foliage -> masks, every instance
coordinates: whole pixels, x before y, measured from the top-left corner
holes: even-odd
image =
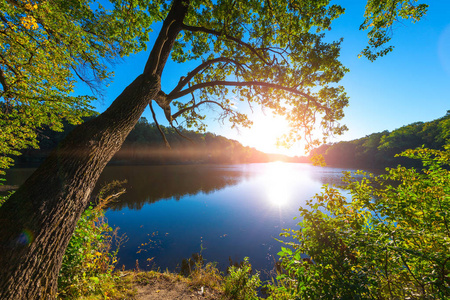
[[[392,51],[394,47],[391,45],[386,45],[391,39],[394,24],[402,20],[410,20],[413,22],[417,22],[427,13],[428,5],[424,4],[416,4],[418,0],[368,0],[364,16],[365,18],[364,22],[360,25],[360,30],[368,30],[369,45],[361,52],[360,56],[363,55],[373,62],[378,57],[383,56]]]
[[[180,63],[188,61],[202,61],[199,67],[180,79],[179,83],[163,101],[153,99],[170,114],[171,105],[179,111],[166,116],[170,122],[182,115],[186,126],[203,130],[205,126],[200,106],[211,105],[222,109],[219,119],[246,126],[251,124],[246,115],[236,110],[233,94],[241,101],[253,102],[286,117],[292,126],[284,142],[289,145],[303,134],[313,146],[320,141],[311,137],[317,114],[323,117],[317,126],[325,136],[342,133],[347,128],[337,123],[343,116],[343,110],[348,100],[342,87],[336,85],[348,70],[338,60],[341,41],[324,42],[324,32],[331,29],[332,21],[344,13],[344,8],[326,1],[294,1],[286,5],[285,1],[257,1],[221,2],[195,0],[191,2],[180,33],[170,54],[173,61]],[[170,8],[169,1],[111,0],[107,2],[71,0],[63,1],[13,1],[1,0],[0,5],[0,109],[0,172],[12,165],[11,155],[19,155],[21,150],[31,147],[38,148],[35,129],[46,125],[61,131],[64,118],[71,124],[79,124],[83,117],[93,114],[91,104],[93,96],[73,96],[76,80],[85,83],[99,96],[106,80],[112,76],[108,66],[118,58],[144,50],[154,23],[164,20]],[[393,24],[403,19],[420,20],[426,12],[427,5],[404,0],[377,1],[368,0],[365,13],[365,20],[360,29],[369,31],[369,46],[361,53],[372,60],[389,52],[392,47],[378,51],[389,41]],[[192,99],[181,98],[191,93]]]
[[[75,230],[64,255],[58,281],[59,285],[59,297],[62,299],[71,299],[92,294],[96,294],[106,298],[115,292],[117,278],[113,273],[117,260],[116,256],[120,246],[124,238],[117,235],[117,228],[114,230],[109,226],[104,217],[104,209],[107,204],[125,191],[120,188],[121,183],[116,181],[107,185],[99,192],[97,205],[92,204],[85,210],[78,222]],[[114,243],[115,241],[115,249],[112,249]]]
[[[124,242],[125,236],[117,236],[118,227],[114,230],[110,227],[104,217],[104,209],[107,204],[125,192],[121,187],[124,182],[113,181],[102,188],[98,195],[96,204],[92,203],[84,212],[78,222],[76,228],[63,257],[63,261],[59,276],[58,299],[74,299],[80,297],[84,297],[97,295],[104,299],[114,295],[120,298],[123,291],[127,291],[130,287],[124,285],[113,272],[117,262],[117,255],[120,245]],[[9,196],[8,195],[0,198],[0,207]]]
[[[191,273],[190,277],[191,281],[190,282],[192,286],[207,286],[211,288],[220,288],[221,284],[222,276],[217,268],[215,263],[209,262],[202,266],[196,265],[194,272]]]
[[[238,300],[243,300],[258,299],[257,294],[257,290],[261,285],[261,281],[259,277],[259,273],[251,275],[252,271],[252,268],[248,257],[245,257],[243,262],[241,266],[235,266],[233,265],[228,268],[228,275],[224,279],[224,293],[229,299]]]
[[[145,49],[151,22],[161,19],[161,15],[164,11],[158,2],[147,4],[142,2],[113,0],[105,7],[93,0],[83,1],[74,0],[58,1],[15,1],[0,0],[0,137],[0,170],[8,167],[13,163],[9,155],[18,155],[20,150],[29,147],[37,147],[35,129],[46,125],[55,130],[62,130],[62,119],[72,124],[79,124],[83,117],[93,114],[91,104],[93,96],[73,96],[76,80],[87,83],[98,95],[101,91],[103,81],[112,75],[108,68],[108,64],[113,62],[117,57],[128,55]],[[146,12],[158,12],[153,15]]]
[[[279,253],[285,272],[279,276],[281,293],[304,299],[442,299],[450,297],[450,232],[449,228],[450,208],[450,172],[448,168],[450,160],[450,145],[441,151],[422,148],[405,151],[402,156],[421,160],[424,166],[422,171],[400,167],[387,169],[387,174],[376,177],[360,171],[356,174],[365,176],[358,179],[347,173],[345,177],[347,197],[336,188],[325,185],[323,192],[307,202],[307,208],[300,208],[301,221],[299,229],[287,230],[282,235],[294,238],[295,242],[284,242],[287,246]],[[308,258],[302,258],[300,254],[307,254]]]
[[[328,1],[302,2],[295,1],[286,6],[286,1],[236,1],[196,1],[191,3],[181,38],[175,42],[172,59],[180,63],[195,60],[201,60],[199,67],[180,80],[180,84],[168,94],[169,100],[179,101],[174,104],[185,118],[187,126],[202,126],[197,124],[203,114],[194,109],[184,110],[191,106],[197,108],[199,103],[211,104],[224,109],[219,119],[227,119],[233,124],[249,125],[248,118],[233,107],[237,101],[245,101],[262,106],[289,119],[292,126],[292,133],[288,138],[296,140],[296,133],[303,132],[310,137],[310,127],[316,123],[314,115],[319,114],[325,118],[318,124],[327,133],[338,133],[346,128],[335,122],[343,117],[342,110],[347,104],[347,98],[342,87],[336,85],[347,71],[338,60],[341,41],[325,43],[324,35],[331,23],[343,13],[343,8]],[[187,102],[176,100],[195,91],[197,95]],[[189,81],[189,88],[182,89]]]
[[[333,165],[351,167],[380,168],[401,164],[405,166],[417,166],[419,164],[412,160],[404,157],[396,157],[394,156],[408,149],[413,149],[423,145],[427,148],[442,150],[444,146],[450,143],[450,113],[447,114],[441,118],[428,122],[418,122],[404,126],[391,132],[385,131],[378,133],[374,133],[363,138],[350,141],[345,141],[330,145],[324,145],[311,151],[312,156],[322,154],[327,165]]]
[[[0,208],[2,204],[9,198],[10,194],[6,195],[0,195]],[[1,185],[2,185],[1,181],[0,184]]]
[[[202,247],[200,253],[192,254],[192,257],[188,259],[183,259],[181,267],[180,275],[190,279],[189,281],[192,286],[196,287],[207,286],[211,288],[219,289],[222,284],[223,278],[220,271],[218,269],[216,263],[210,262],[206,263],[201,253],[204,249]]]
[[[226,276],[223,276],[217,267],[215,263],[208,262],[206,265],[201,252],[193,254],[191,258],[182,260],[181,271],[179,275],[189,278],[190,285],[195,287],[206,286],[211,288],[223,290],[223,295],[225,299],[242,300],[259,299],[257,296],[257,290],[261,285],[261,281],[259,277],[259,272],[251,276],[252,268],[248,257],[245,257],[243,261],[239,264],[238,263],[232,264],[230,260],[230,266],[228,267]]]

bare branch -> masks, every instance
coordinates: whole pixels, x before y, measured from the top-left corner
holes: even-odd
[[[93,82],[90,80],[84,77],[77,71],[75,67],[71,67],[71,68],[77,77],[84,83],[88,86],[92,93],[96,94],[97,95],[102,95],[101,90],[94,86]]]
[[[249,44],[237,38],[225,33],[220,32],[215,30],[209,29],[202,27],[191,26],[183,24],[182,26],[182,30],[185,30],[193,32],[201,32],[214,35],[218,37],[224,37],[229,40],[233,41],[242,46],[248,49],[253,53],[266,64],[270,66],[274,62],[270,62],[265,58],[253,47]]]
[[[175,119],[185,112],[189,110],[193,109],[203,104],[208,103],[212,103],[216,104],[222,108],[224,111],[225,109],[222,104],[221,104],[218,102],[210,100],[205,100],[191,106],[187,107],[184,108],[172,115],[172,119]]]
[[[152,101],[150,101],[149,106],[151,110],[153,119],[163,139],[165,143],[165,146],[170,149],[171,148],[169,142],[168,142],[164,133],[160,127],[160,126],[157,120],[156,115],[153,109],[152,105]]]
[[[315,106],[329,112],[329,108],[326,107],[321,104],[312,96],[298,90],[294,88],[282,86],[282,85],[271,83],[256,81],[239,82],[233,81],[214,81],[210,82],[207,82],[196,84],[167,98],[171,100],[182,97],[186,95],[195,91],[196,90],[208,87],[221,86],[260,86],[264,87],[277,89],[286,91],[304,97],[309,101],[314,102]]]
[[[195,69],[188,73],[188,75],[180,80],[178,84],[169,94],[169,96],[181,91],[182,88],[188,84],[193,77],[204,69],[213,64],[219,62],[225,62],[232,63],[238,66],[239,68],[244,69],[243,65],[237,61],[229,58],[224,57],[220,57],[214,59],[208,60],[204,62],[197,67]]]
[[[178,135],[179,135],[183,138],[189,141],[194,144],[195,144],[193,140],[190,138],[182,134],[173,124],[172,122],[171,124],[172,128],[176,131]]]

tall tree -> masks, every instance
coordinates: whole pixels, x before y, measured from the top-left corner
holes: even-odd
[[[118,149],[147,106],[151,108],[154,102],[163,109],[169,122],[184,117],[188,125],[201,126],[201,107],[211,105],[220,109],[220,116],[235,124],[249,125],[250,121],[245,115],[235,110],[229,98],[232,94],[240,99],[266,108],[286,117],[292,126],[291,139],[303,136],[313,143],[311,131],[319,127],[325,135],[331,133],[338,134],[346,128],[338,124],[348,100],[343,89],[337,84],[347,70],[339,61],[340,41],[324,42],[324,32],[344,10],[339,5],[330,5],[329,1],[239,0],[173,0],[170,4],[163,1],[111,1],[114,8],[109,12],[99,4],[86,1],[46,1],[28,2],[10,0],[2,2],[2,21],[10,27],[0,29],[0,34],[14,36],[12,32],[21,31],[25,40],[14,46],[28,54],[15,67],[9,62],[14,60],[11,46],[4,46],[1,53],[10,53],[9,58],[1,58],[3,97],[6,109],[19,113],[37,103],[34,112],[44,112],[45,117],[52,116],[52,103],[61,103],[61,109],[55,115],[55,119],[64,116],[65,109],[71,109],[67,116],[81,116],[77,108],[88,104],[84,97],[72,102],[58,98],[71,89],[48,86],[53,79],[43,79],[36,73],[36,87],[22,89],[21,83],[33,84],[31,73],[59,67],[34,58],[34,52],[42,52],[41,57],[62,55],[70,64],[61,66],[61,72],[67,72],[64,78],[72,78],[73,74],[87,81],[77,68],[87,66],[99,79],[107,76],[101,60],[144,48],[145,36],[154,21],[163,20],[160,31],[141,74],[124,90],[104,113],[74,129],[51,155],[0,209],[0,298],[5,299],[38,299],[55,297],[57,278],[62,256],[78,219],[87,203],[91,192],[103,168]],[[196,61],[199,65],[184,76],[170,92],[161,90],[161,80],[166,63],[169,58],[177,62]],[[48,21],[41,15],[40,6],[53,16]],[[29,96],[20,94],[25,90],[38,92]],[[48,50],[46,43],[55,43],[55,50]],[[31,75],[20,73],[27,66]],[[15,101],[20,104],[26,98],[25,105],[9,105]],[[45,35],[30,34],[34,29]]]

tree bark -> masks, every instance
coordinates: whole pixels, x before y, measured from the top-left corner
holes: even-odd
[[[158,76],[148,76],[140,75],[124,91],[105,112],[96,118],[76,128],[50,156],[0,209],[0,299],[35,299],[52,298],[56,296],[57,278],[62,261],[62,257],[79,218],[88,203],[90,194],[101,172],[111,158],[120,148],[124,140],[139,118],[149,102],[160,91],[160,81]]]

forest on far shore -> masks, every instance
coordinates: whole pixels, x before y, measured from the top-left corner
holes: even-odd
[[[219,164],[238,163],[254,163],[276,161],[299,162],[309,162],[308,157],[291,157],[283,155],[265,153],[243,145],[237,141],[233,140],[209,132],[201,133],[179,127],[175,128],[159,125],[170,145],[170,150],[165,144],[156,124],[148,122],[146,118],[142,117],[127,137],[123,145],[110,162],[114,164],[172,164],[213,163]],[[17,167],[38,166],[58,144],[75,126],[66,123],[63,131],[59,132],[48,129],[40,130],[38,134],[39,145],[40,149],[25,149],[21,156],[14,157]]]
[[[404,166],[416,166],[421,163],[404,157],[396,157],[394,156],[408,149],[413,149],[424,146],[426,148],[442,150],[445,145],[450,143],[450,109],[445,116],[429,122],[416,122],[402,127],[392,131],[393,132],[385,131],[371,134],[362,138],[349,141],[344,141],[332,144],[325,144],[311,151],[311,156],[321,154],[324,158],[327,165],[331,166],[380,169],[386,167],[392,167],[400,164]]]
[[[276,161],[297,162],[306,163],[313,155],[322,155],[327,165],[341,167],[379,169],[395,166],[399,164],[406,166],[417,166],[417,162],[407,158],[394,156],[405,150],[424,146],[428,148],[442,150],[444,145],[450,143],[450,110],[446,115],[438,119],[428,122],[416,122],[402,127],[391,132],[387,131],[371,134],[359,139],[323,145],[312,150],[309,157],[291,157],[283,155],[264,153],[253,148],[244,146],[239,142],[209,132],[200,133],[180,127],[174,128],[159,125],[170,145],[170,149],[166,147],[162,137],[155,123],[149,123],[146,118],[141,118],[127,138],[121,149],[110,162],[114,164],[179,164],[202,163],[254,163]],[[48,129],[41,130],[38,135],[40,149],[26,149],[21,156],[15,157],[17,166],[38,166],[58,144],[75,126],[66,124],[62,133]]]

